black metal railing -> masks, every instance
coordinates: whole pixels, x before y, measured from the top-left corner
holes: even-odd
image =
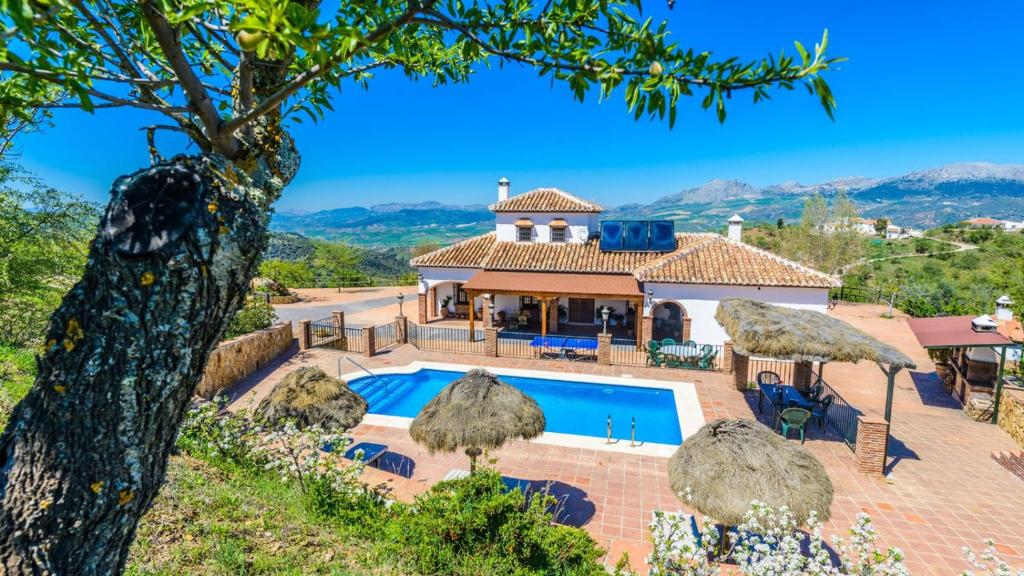
[[[497,336],[498,356],[526,358],[590,361],[597,361],[597,350],[598,342],[597,338],[591,337],[556,334],[548,334],[547,338],[551,339],[550,346],[535,345],[535,340],[543,336],[538,333],[516,332],[508,332],[500,331]],[[569,340],[566,342],[560,342],[564,338]]]
[[[382,350],[396,346],[399,342],[399,335],[398,322],[396,321],[387,324],[374,326],[374,338],[376,350]]]
[[[497,346],[498,356],[504,357],[527,358],[534,358],[537,350],[531,346],[532,340],[540,334],[520,332],[510,332],[500,331],[498,334]]]
[[[331,317],[310,322],[311,335],[310,347],[330,348],[343,351],[362,352],[363,348],[361,329],[347,327],[343,329],[335,325]]]
[[[834,432],[840,436],[851,449],[855,450],[856,443],[858,416],[862,413],[851,405],[819,376],[820,375],[812,371],[812,381],[824,387],[820,399],[830,396],[833,400],[828,410],[824,415],[825,422]]]
[[[677,343],[677,349],[659,347],[659,365],[663,367],[707,371],[717,371],[721,369],[724,345],[702,344],[691,341]],[[649,342],[647,348],[643,351],[645,359],[649,365],[650,347]]]
[[[613,337],[611,341],[610,360],[612,364],[639,366],[644,366],[648,364],[648,354],[647,350],[643,348],[639,348],[635,339]]]
[[[748,388],[753,389],[757,389],[757,376],[760,372],[767,371],[773,372],[779,376],[782,383],[790,385],[794,382],[795,364],[793,361],[772,359],[756,357],[750,357],[748,361]]]
[[[485,354],[485,336],[484,330],[474,330],[472,336],[469,329],[425,326],[409,322],[409,342],[419,349],[423,350],[459,352],[477,354]]]

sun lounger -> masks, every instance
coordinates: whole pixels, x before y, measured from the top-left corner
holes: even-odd
[[[364,442],[361,442],[351,447],[345,452],[344,457],[350,460],[363,462],[368,465],[373,466],[385,454],[389,451],[387,445]]]
[[[441,479],[444,481],[464,479],[470,475],[470,471],[460,469],[452,469]]]

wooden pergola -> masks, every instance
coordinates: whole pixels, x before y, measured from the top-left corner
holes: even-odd
[[[602,299],[626,301],[634,305],[639,315],[642,311],[644,298],[636,279],[630,275],[575,274],[552,273],[480,271],[462,286],[471,303],[469,307],[469,332],[471,339],[475,329],[475,306],[471,305],[477,296],[492,300],[495,295],[531,296],[537,300],[541,307],[541,335],[546,337],[548,329],[548,318],[550,307],[560,298]],[[643,341],[642,322],[636,322],[638,347]]]

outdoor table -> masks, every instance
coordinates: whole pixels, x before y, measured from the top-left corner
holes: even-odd
[[[695,344],[690,345],[680,344],[674,345],[660,346],[659,351],[668,356],[674,356],[681,362],[689,366],[696,366],[699,361],[700,357],[699,347]]]
[[[793,387],[780,384],[770,384],[764,383],[759,385],[759,401],[758,403],[759,413],[763,412],[762,402],[766,396],[773,410],[773,428],[777,423],[778,416],[785,408],[793,406],[803,408],[810,411],[814,408],[815,402],[807,399],[797,390]],[[779,401],[781,395],[781,403]]]

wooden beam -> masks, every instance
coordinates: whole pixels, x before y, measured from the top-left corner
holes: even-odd
[[[543,298],[540,299],[541,306],[541,310],[542,330],[541,335],[546,337],[547,327],[547,300]]]
[[[475,295],[472,291],[466,291],[469,304],[469,341],[472,342],[475,334]]]

